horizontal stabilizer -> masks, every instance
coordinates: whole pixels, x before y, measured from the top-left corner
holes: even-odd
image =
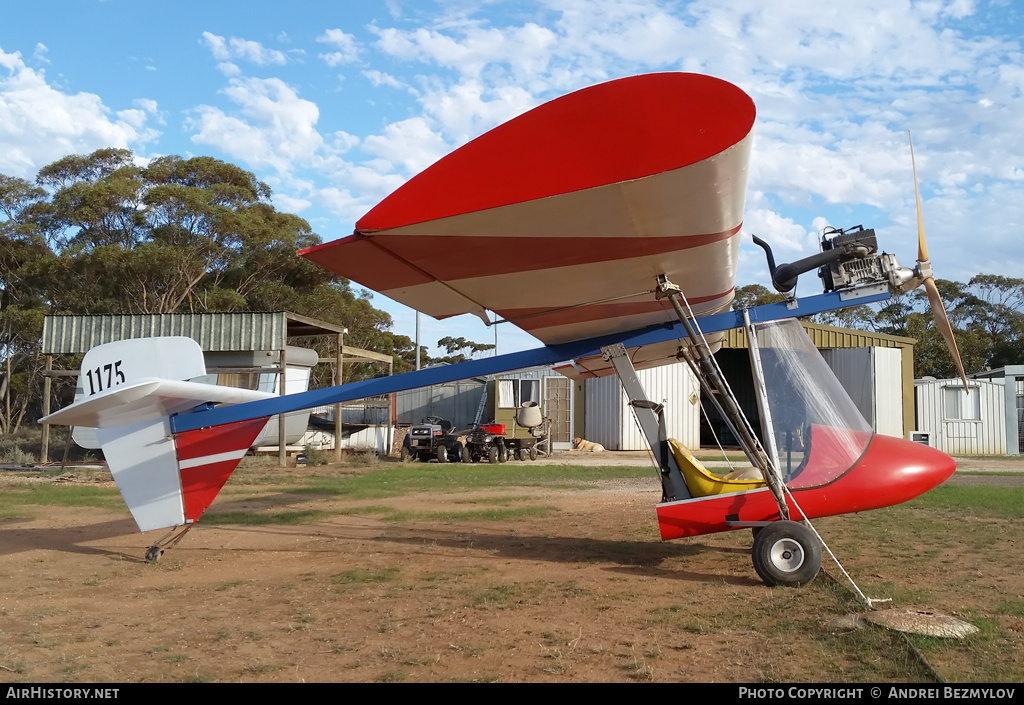
[[[237,404],[276,396],[271,393],[192,382],[155,378],[144,378],[108,389],[86,398],[41,419],[39,423],[102,428],[108,428],[137,423],[188,411],[201,404],[210,403]]]

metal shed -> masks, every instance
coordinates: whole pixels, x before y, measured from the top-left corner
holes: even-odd
[[[487,383],[484,379],[473,378],[444,384],[433,385],[399,392],[395,395],[396,421],[399,425],[411,425],[421,423],[429,416],[438,416],[450,421],[457,429],[467,428],[474,420]]]
[[[970,394],[965,394],[960,380],[941,380],[924,379],[915,381],[917,397],[918,427],[912,438],[952,455],[1001,455],[1007,452],[1007,430],[1003,380],[969,380]]]
[[[1004,410],[1004,423],[1006,439],[1006,453],[1015,455],[1024,453],[1024,365],[1015,365],[973,374],[971,377],[979,380],[984,379],[1002,383]]]
[[[913,339],[864,331],[850,330],[801,321],[802,326],[865,417],[879,433],[902,437],[914,429]],[[674,364],[638,371],[638,376],[651,399],[664,403],[669,435],[692,447],[735,443],[724,423],[719,420],[713,406],[704,400],[708,416],[702,419],[699,388],[686,364]],[[635,423],[617,378],[611,377],[586,380],[586,438],[610,449],[639,450],[647,447]],[[745,413],[759,433],[759,413],[753,387],[745,329],[725,331],[721,349],[715,356]]]
[[[526,401],[535,401],[539,403],[544,417],[550,420],[547,429],[550,450],[570,450],[576,429],[576,384],[550,367],[537,367],[501,374],[489,386],[488,412],[497,423],[506,425],[508,429],[507,436],[520,438],[529,437],[530,431],[517,425],[516,418],[520,405]]]
[[[700,447],[700,411],[696,402],[701,392],[696,379],[685,364],[679,363],[647,369],[637,370],[637,376],[647,394],[648,398],[664,405],[666,429],[669,436],[692,448]],[[599,443],[609,450],[643,450],[649,448],[636,422],[618,377],[611,376],[586,380],[585,412],[587,440]]]
[[[820,351],[862,413],[878,432],[903,438],[915,428],[914,350],[915,339],[867,331],[839,328],[800,320],[801,325],[813,343]],[[747,349],[745,329],[727,330],[722,349]],[[838,352],[859,350],[863,352]]]
[[[452,422],[457,429],[468,428],[480,416],[481,420],[506,424],[509,437],[526,430],[517,428],[514,419],[520,403],[527,400],[538,402],[545,417],[551,419],[550,429],[552,448],[556,450],[570,449],[575,427],[575,392],[573,382],[547,366],[504,373],[492,379],[476,378],[404,391],[396,395],[397,423],[404,425],[420,423],[428,416],[439,416]]]

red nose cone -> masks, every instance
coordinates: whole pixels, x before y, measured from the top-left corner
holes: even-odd
[[[857,485],[863,490],[862,501],[871,506],[859,506],[857,510],[888,506],[908,501],[941,484],[955,473],[956,464],[953,458],[937,450],[921,444],[897,438],[876,434],[865,454],[849,474],[850,480],[856,480]]]

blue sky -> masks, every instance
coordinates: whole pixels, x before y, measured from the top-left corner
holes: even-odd
[[[884,247],[909,265],[915,257],[916,227],[907,129],[913,130],[930,252],[937,276],[963,281],[980,272],[1024,277],[1024,4],[1010,2],[865,0],[860,2],[725,0],[666,2],[655,0],[462,0],[450,2],[200,2],[180,0],[172,5],[123,0],[6,2],[0,25],[0,173],[32,178],[40,167],[68,153],[87,153],[102,147],[128,147],[142,160],[166,154],[210,155],[239,164],[272,186],[276,207],[305,217],[326,242],[350,234],[357,218],[412,175],[471,138],[541,102],[603,80],[650,71],[680,70],[707,73],[734,82],[752,95],[758,110],[744,229],[771,242],[782,261],[813,253],[821,227],[862,224],[878,229]],[[494,334],[471,316],[440,322],[424,317],[422,340],[428,345],[448,334],[491,343]],[[744,242],[738,284],[768,281],[761,251]],[[377,295],[373,303],[394,315],[396,332],[413,336],[414,313]],[[499,342],[501,353],[533,346],[532,337],[502,326]],[[816,293],[810,279],[800,293]]]

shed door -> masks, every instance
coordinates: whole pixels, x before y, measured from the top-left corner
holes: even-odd
[[[545,382],[545,396],[544,401],[545,415],[551,419],[551,441],[553,450],[571,450],[572,432],[572,380],[562,377],[546,377]]]

